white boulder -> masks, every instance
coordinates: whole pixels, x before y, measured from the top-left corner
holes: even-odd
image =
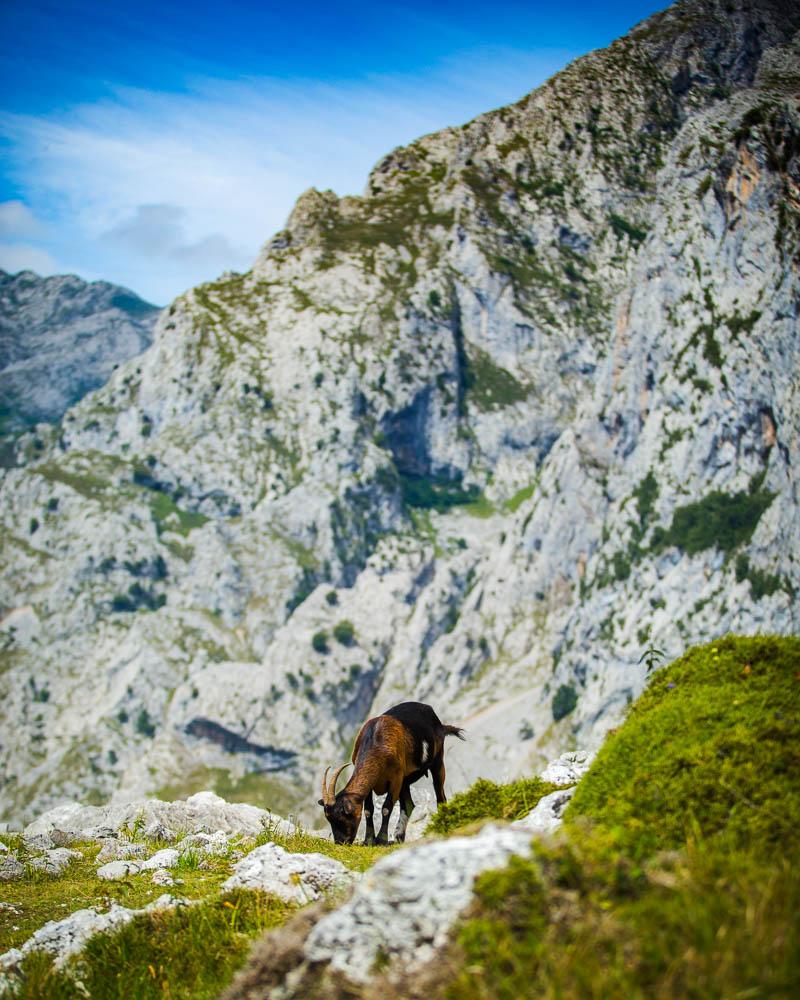
[[[565,789],[561,789],[544,796],[526,816],[513,823],[513,827],[528,831],[534,834],[549,834],[558,828],[563,822],[563,814],[575,791],[574,786]]]
[[[350,899],[318,922],[307,939],[304,952],[310,962],[325,962],[354,981],[367,982],[377,958],[381,955],[406,968],[429,961],[446,940],[450,929],[472,899],[474,879],[484,870],[504,867],[512,855],[528,856],[531,851],[531,837],[525,830],[489,825],[476,836],[425,842],[381,858],[364,876]]]
[[[300,854],[289,853],[275,843],[268,843],[255,849],[234,866],[233,874],[222,886],[223,891],[241,887],[269,892],[288,902],[303,904],[314,901],[331,891],[348,887],[357,878],[356,874],[334,859],[318,853]]]

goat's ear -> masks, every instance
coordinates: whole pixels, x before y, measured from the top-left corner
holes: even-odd
[[[318,801],[318,805],[324,807],[324,803],[323,799],[319,799]]]

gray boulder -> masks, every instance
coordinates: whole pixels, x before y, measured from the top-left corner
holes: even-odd
[[[271,893],[288,902],[303,904],[314,901],[333,891],[349,887],[358,878],[356,874],[334,859],[318,853],[292,854],[272,842],[257,848],[236,864],[232,876],[221,886],[224,891],[236,888],[258,889]]]

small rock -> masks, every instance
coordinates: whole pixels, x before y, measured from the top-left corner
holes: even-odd
[[[22,839],[27,850],[32,853],[41,853],[53,849],[56,845],[48,833],[43,833],[30,836],[26,835]]]
[[[578,750],[565,753],[555,760],[551,761],[540,775],[543,780],[557,785],[569,785],[576,784],[589,769],[594,759],[595,754],[587,751]]]
[[[49,875],[59,875],[66,869],[73,859],[82,859],[82,854],[78,851],[62,847],[47,850],[44,856],[32,858],[29,863],[31,868]]]
[[[162,868],[155,871],[154,872],[151,880],[154,885],[166,887],[175,885],[175,881],[169,871]]]
[[[163,823],[158,821],[153,821],[145,828],[144,833],[145,837],[151,840],[160,840],[169,843],[174,842],[178,836],[175,831],[170,828]]]
[[[133,858],[144,858],[147,853],[146,845],[142,844],[108,838],[103,842],[103,846],[96,859],[97,863],[103,863],[115,860],[123,860]]]
[[[142,861],[130,859],[128,860],[118,860],[110,862],[100,867],[97,871],[97,876],[101,879],[111,881],[116,881],[139,873],[142,867]]]
[[[274,894],[285,901],[302,904],[316,900],[332,890],[348,887],[357,877],[355,873],[336,860],[318,853],[292,854],[272,842],[257,848],[236,864],[232,875],[221,887],[223,891],[241,887],[261,890]]]
[[[9,849],[5,843],[1,842],[0,843],[0,854],[4,854],[8,852],[10,850]]]
[[[141,870],[152,870],[173,868],[178,862],[180,856],[178,850],[171,848],[166,848],[157,852],[145,861],[141,863]]]
[[[24,868],[15,853],[10,853],[0,861],[0,882],[7,882],[14,881],[20,878],[24,875]]]
[[[561,790],[557,790],[543,797],[531,811],[524,817],[511,824],[516,827],[538,834],[551,833],[560,826],[563,821],[563,814],[567,805],[574,793],[576,787],[572,787]]]

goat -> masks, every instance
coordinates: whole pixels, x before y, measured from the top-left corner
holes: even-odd
[[[335,843],[351,844],[355,839],[363,811],[366,822],[364,845],[388,844],[388,826],[394,803],[400,802],[400,814],[395,831],[396,842],[404,841],[407,824],[414,807],[410,792],[411,784],[431,772],[437,804],[447,801],[445,791],[444,741],[448,734],[465,740],[462,728],[443,724],[429,705],[407,701],[365,722],[357,736],[352,755],[354,770],[344,788],[336,794],[336,783],[341,773],[351,762],[341,765],[328,783],[329,767],[323,776],[321,805],[332,830]],[[382,806],[382,824],[376,840],[373,819],[373,793],[386,796]]]

